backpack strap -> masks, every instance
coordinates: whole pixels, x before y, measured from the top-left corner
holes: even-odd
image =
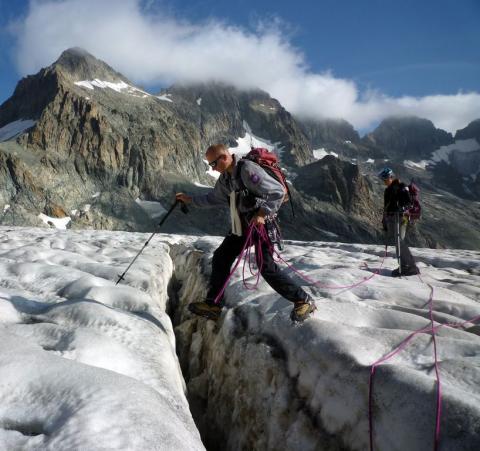
[[[280,181],[273,170],[268,167],[270,166],[260,164],[252,158],[249,158],[247,153],[247,156],[243,157],[237,161],[237,165],[242,162],[242,166],[246,160],[247,160],[255,164],[260,167],[271,177],[279,183],[285,188],[286,194],[288,197],[288,201],[289,201],[293,217],[295,217],[295,213],[291,193],[288,184],[285,178],[285,185]],[[241,167],[238,169],[241,170]]]

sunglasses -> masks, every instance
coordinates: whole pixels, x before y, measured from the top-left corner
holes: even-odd
[[[208,163],[208,164],[211,168],[215,168],[217,166],[218,162],[218,160],[224,156],[225,155],[222,155],[220,156],[216,159],[211,162]]]

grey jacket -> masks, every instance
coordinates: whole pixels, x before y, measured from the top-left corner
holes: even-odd
[[[221,174],[214,187],[208,194],[193,196],[192,204],[198,207],[228,206],[230,193],[234,190],[237,194],[237,208],[240,215],[244,220],[251,216],[260,208],[264,210],[267,216],[274,215],[279,209],[283,202],[285,192],[282,184],[270,175],[259,165],[251,161],[247,160],[237,161],[234,154],[233,156],[235,165],[232,174],[225,172]]]

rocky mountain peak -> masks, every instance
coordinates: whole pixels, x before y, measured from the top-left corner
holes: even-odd
[[[413,159],[428,158],[432,151],[444,145],[452,144],[453,140],[452,134],[443,130],[435,128],[434,124],[429,120],[413,116],[395,116],[383,120],[375,130],[364,138],[364,143],[376,147],[382,147],[386,149],[387,153],[391,158],[398,159],[410,158]]]
[[[53,63],[50,69],[54,69],[61,72],[62,74],[75,81],[99,79],[107,81],[128,81],[124,76],[116,71],[102,60],[98,59],[83,49],[78,47],[74,47],[66,50],[61,54],[57,61]]]
[[[257,88],[245,89],[241,89],[227,83],[215,81],[191,84],[175,84],[167,90],[168,94],[181,99],[190,103],[195,103],[205,111],[219,112],[217,111],[229,112],[240,109],[242,113],[251,108],[255,109],[268,114],[273,114],[278,112],[283,109],[279,102],[271,97],[267,92]]]
[[[457,131],[455,135],[455,139],[458,140],[462,140],[475,138],[480,144],[480,119],[476,119],[468,124],[464,129],[458,130]]]
[[[296,181],[296,187],[306,193],[315,197],[320,200],[340,205],[346,212],[366,214],[368,217],[375,209],[373,202],[371,190],[367,179],[360,172],[359,166],[339,159],[333,156],[329,155],[322,159],[299,169]]]
[[[0,127],[11,122],[21,119],[38,120],[47,106],[63,91],[69,91],[72,83],[97,79],[109,82],[124,82],[129,83],[127,79],[104,62],[96,58],[83,49],[76,47],[65,50],[55,62],[49,66],[41,69],[38,73],[26,77],[20,80],[12,96],[5,103],[0,106]]]
[[[247,130],[259,138],[269,141],[282,149],[282,163],[287,166],[294,167],[301,166],[313,160],[310,146],[305,135],[290,113],[286,111],[280,103],[266,92],[259,89],[242,89],[223,83],[213,82],[185,85],[174,85],[166,91],[173,101],[172,106],[179,115],[189,121],[199,125],[205,144],[215,142],[224,142],[234,147],[238,138],[245,136]]]
[[[353,125],[342,119],[325,119],[321,120],[296,118],[301,125],[314,148],[329,146],[334,146],[339,144],[352,143],[358,143],[360,139],[358,132],[354,129]]]

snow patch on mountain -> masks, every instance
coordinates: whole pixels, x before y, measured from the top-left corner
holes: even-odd
[[[15,137],[32,127],[36,124],[36,121],[29,119],[20,119],[9,123],[0,128],[0,142],[6,141]]]
[[[414,161],[410,160],[404,160],[403,165],[411,169],[422,170],[426,170],[428,166],[433,166],[439,163],[444,162],[452,165],[463,175],[474,180],[479,172],[478,165],[480,161],[480,144],[474,139],[458,140],[451,144],[440,147],[432,153],[431,158],[427,160]],[[470,189],[466,188],[467,192]]]
[[[139,97],[146,97],[150,96],[150,94],[134,86],[130,85],[123,81],[116,82],[112,82],[104,81],[97,79],[92,80],[86,80],[74,82],[75,86],[76,85],[87,89],[94,90],[96,86],[97,88],[104,89],[108,88],[113,90],[119,93],[127,93],[131,95],[139,96],[139,93],[144,94]]]
[[[155,97],[161,100],[173,103],[173,101],[171,97],[171,94],[165,93],[167,94],[163,94]]]
[[[328,151],[324,148],[321,148],[313,150],[313,155],[317,160],[321,160],[323,158],[328,155],[331,155],[337,158],[338,158],[338,154],[332,151]]]
[[[409,160],[404,160],[403,164],[405,165],[403,166],[413,169],[418,169],[425,170],[428,165],[432,163],[431,162],[430,160],[422,160],[418,162],[416,162]]]
[[[159,202],[155,201],[146,201],[138,198],[135,201],[152,219],[156,220],[162,217],[168,210]]]
[[[453,152],[467,152],[480,151],[480,145],[475,138],[464,140],[458,140],[454,143],[446,146],[442,146],[438,149],[434,151],[431,158],[432,162],[438,163],[442,161],[449,162],[450,156]]]
[[[280,160],[284,147],[278,142],[273,143],[269,139],[259,137],[253,134],[251,128],[247,122],[243,120],[243,124],[245,131],[245,135],[236,139],[237,146],[228,148],[230,153],[235,155],[237,159],[241,158],[250,152],[252,147],[255,148],[264,148],[275,153]],[[206,174],[217,180],[221,174],[209,167],[207,168]],[[208,165],[208,161],[203,159],[203,161]]]
[[[250,151],[252,147],[257,148],[264,148],[275,153],[281,160],[281,155],[284,148],[279,141],[274,143],[267,139],[258,136],[253,133],[251,128],[247,122],[243,120],[243,126],[245,131],[245,135],[236,139],[237,145],[238,146],[229,148],[229,151],[240,157],[245,155]]]
[[[71,217],[55,218],[57,217],[50,217],[42,213],[40,213],[38,217],[46,224],[50,226],[52,226],[57,229],[66,230],[66,229],[68,225],[71,221]]]
[[[211,189],[212,187],[213,186],[206,185],[198,182],[194,182],[194,185],[198,187]]]

